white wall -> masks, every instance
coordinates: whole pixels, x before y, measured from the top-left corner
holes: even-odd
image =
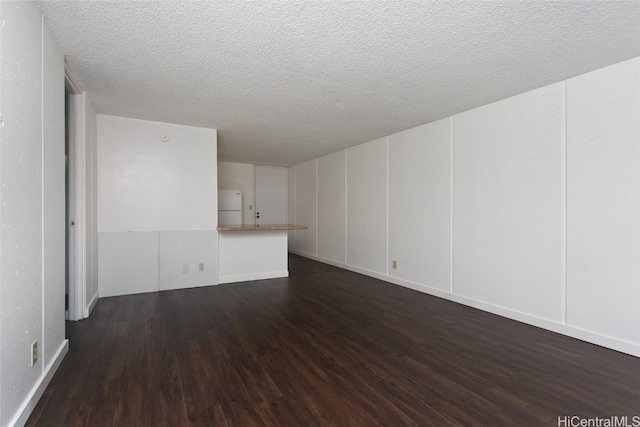
[[[288,185],[287,210],[287,217],[289,223],[295,223],[296,214],[295,197],[291,197],[291,195],[295,195],[296,190],[295,173],[290,169],[287,174]],[[288,232],[288,236],[287,238],[288,244],[288,248],[294,248],[295,246],[296,231],[294,230]]]
[[[39,11],[33,3],[0,2],[0,11],[3,21],[0,31],[0,108],[2,125],[0,129],[0,216],[0,334],[0,425],[23,424],[67,351],[64,321],[64,214],[64,68],[63,57]],[[30,367],[30,346],[33,341],[38,341],[39,360]]]
[[[451,127],[452,118],[448,118],[389,136],[389,274],[393,277],[439,289],[449,291],[451,287]],[[397,260],[397,268],[393,270],[393,260]]]
[[[64,324],[65,296],[64,290],[65,276],[65,255],[64,251],[65,233],[65,196],[64,143],[65,133],[64,110],[64,59],[59,48],[48,27],[43,20],[43,115],[43,171],[42,175],[43,191],[43,332],[41,353],[44,367],[55,359],[61,344],[66,341]]]
[[[382,138],[371,142],[347,149],[347,185],[347,263],[367,271],[386,274],[387,270],[387,138]]]
[[[101,297],[106,297],[159,291],[159,244],[158,231],[139,231],[135,232],[99,232],[99,281]]]
[[[216,130],[111,116],[98,115],[98,230],[103,231],[193,230],[204,229],[215,229],[217,225],[217,191]],[[168,136],[168,142],[161,141],[162,135]]]
[[[99,232],[99,245],[100,261],[99,280],[101,285],[100,296],[106,297],[213,285],[217,284],[217,232],[213,230],[180,230],[176,231]],[[204,270],[199,270],[199,264],[203,264]]]
[[[254,171],[256,167],[252,164],[245,164],[225,162],[218,162],[218,189],[229,189],[233,190],[238,189],[242,191],[243,195],[243,223],[248,225],[255,224],[255,211],[254,207],[255,193],[255,176]]]
[[[97,124],[98,146],[98,181],[99,283],[101,296],[116,295],[217,284],[217,250],[217,130],[103,115],[98,115]],[[142,275],[141,281],[126,286],[121,283],[118,263],[130,266],[135,277]],[[129,241],[138,242],[140,250],[132,253],[123,249]],[[178,253],[171,244],[193,249],[186,253]],[[205,262],[205,273],[193,267]],[[183,273],[183,263],[191,267]],[[157,273],[158,268],[163,273],[161,281]],[[152,271],[156,267],[156,275]]]
[[[163,290],[187,288],[213,285],[218,283],[218,261],[216,248],[212,248],[212,243],[217,242],[217,231],[213,230],[201,231],[162,231],[158,233],[158,259],[159,289]]]
[[[316,188],[317,162],[314,160],[296,166],[295,212],[295,223],[299,223],[308,227],[308,230],[298,230],[295,234],[295,246],[298,251],[312,255],[317,255],[316,222],[317,222],[316,201],[316,197],[317,193]]]
[[[324,231],[317,234],[318,251],[317,255],[321,258],[340,263],[346,263],[346,150],[319,158],[317,166],[318,172],[317,182],[324,184],[317,187],[317,228]],[[300,224],[307,225],[301,221]]]
[[[342,240],[334,234],[345,214],[345,208],[330,197],[346,193],[346,260],[320,249],[316,255],[298,246],[298,239],[289,244],[293,252],[395,283],[628,353],[640,356],[640,128],[640,57],[599,70],[339,152],[317,160],[318,248],[324,247],[320,236],[330,236],[335,246]],[[313,162],[290,168],[290,197],[314,197],[299,187]],[[346,156],[346,184],[337,173],[342,156]],[[398,260],[398,269],[390,267],[393,260]]]
[[[567,210],[569,218],[567,234],[567,323],[586,330],[636,343],[640,342],[640,58],[567,80]]]
[[[454,213],[453,232],[454,292],[472,299],[555,321],[563,321],[564,299],[564,193],[565,187],[564,176],[565,154],[564,83],[558,83],[456,115],[453,119],[454,148],[453,152],[454,176],[453,197]]]

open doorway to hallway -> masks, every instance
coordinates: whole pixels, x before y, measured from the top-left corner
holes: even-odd
[[[65,201],[66,205],[65,218],[65,234],[66,238],[65,245],[65,318],[68,320],[74,318],[75,309],[74,305],[75,267],[75,234],[74,230],[75,222],[75,152],[74,148],[75,142],[75,108],[74,95],[67,86],[65,89]]]

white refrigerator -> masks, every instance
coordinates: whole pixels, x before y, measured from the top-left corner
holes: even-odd
[[[218,190],[218,226],[229,225],[242,225],[242,192],[239,190]]]

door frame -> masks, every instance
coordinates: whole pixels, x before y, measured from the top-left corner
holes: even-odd
[[[65,197],[72,197],[75,203],[70,213],[68,203],[65,207],[67,212],[66,234],[73,239],[73,243],[68,246],[70,250],[66,257],[69,285],[67,320],[80,320],[87,317],[85,309],[86,261],[86,180],[85,152],[86,148],[85,115],[85,95],[78,81],[65,60],[65,86],[72,100],[71,107],[69,114],[73,116],[73,124],[67,137],[71,139],[69,143],[71,147],[67,161],[73,176],[69,175],[69,179],[73,181],[72,192]]]

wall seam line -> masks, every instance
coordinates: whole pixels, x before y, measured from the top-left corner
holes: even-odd
[[[389,266],[390,256],[389,231],[390,227],[389,224],[390,223],[389,216],[390,209],[389,200],[390,200],[389,195],[389,162],[389,135],[386,138],[386,261],[385,266],[386,275],[389,276],[390,275]]]
[[[450,293],[454,294],[454,116],[451,116],[450,125],[450,284],[449,282]]]
[[[41,154],[41,233],[41,301],[40,305],[41,311],[41,330],[38,338],[40,341],[40,351],[37,352],[40,360],[40,373],[44,372],[44,355],[45,347],[44,343],[45,321],[45,309],[44,305],[45,297],[45,202],[45,132],[45,71],[44,32],[45,26],[44,15],[41,13]]]
[[[344,241],[345,255],[344,257],[345,261],[345,265],[349,265],[348,254],[348,150],[346,148],[344,156],[344,170],[345,202],[344,219],[345,223],[344,232]]]
[[[564,272],[563,294],[563,303],[561,306],[563,312],[561,316],[563,324],[567,325],[567,312],[568,306],[567,302],[568,282],[568,124],[568,110],[567,106],[568,102],[567,85],[567,80],[564,80],[563,84],[564,94],[564,116],[563,120],[564,134],[564,196],[563,223],[564,221],[564,243],[563,260],[562,264]]]

